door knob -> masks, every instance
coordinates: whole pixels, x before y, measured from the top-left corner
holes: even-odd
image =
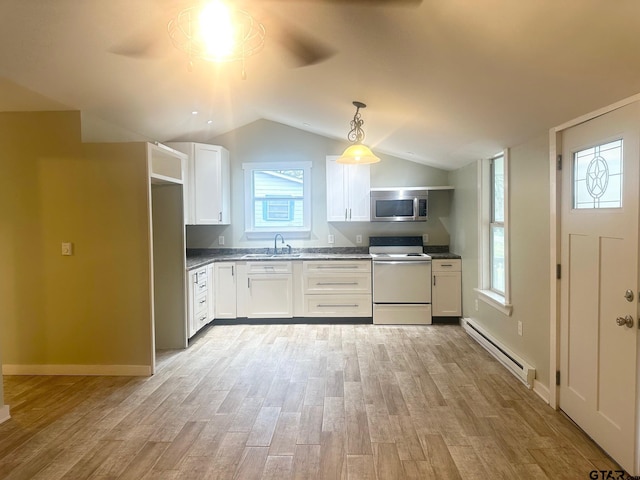
[[[624,316],[626,317],[617,317],[616,322],[618,326],[627,326],[628,328],[632,328],[634,324],[633,316],[629,315]]]
[[[626,290],[624,297],[629,302],[633,302],[634,298],[634,293],[631,289]]]

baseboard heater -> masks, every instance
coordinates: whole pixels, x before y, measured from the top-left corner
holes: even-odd
[[[496,340],[473,320],[465,318],[461,318],[461,324],[465,331],[519,379],[530,388],[532,388],[535,376],[535,369],[529,365],[517,355],[512,352],[506,347]]]

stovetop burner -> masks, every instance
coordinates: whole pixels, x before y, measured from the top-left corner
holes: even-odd
[[[374,259],[384,260],[413,261],[430,261],[431,257],[423,252],[423,246],[422,237],[414,236],[396,236],[394,237],[370,237],[370,243],[369,252]]]

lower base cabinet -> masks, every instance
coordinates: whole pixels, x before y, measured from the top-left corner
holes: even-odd
[[[238,304],[237,315],[241,318],[293,318],[293,294],[292,261],[261,261],[253,262],[237,262],[238,273],[237,300]]]
[[[309,317],[372,317],[371,274],[371,260],[330,260],[328,261],[303,261],[303,315]]]
[[[236,302],[237,293],[236,290],[236,266],[235,262],[216,262],[214,265],[214,276],[215,318],[225,318],[227,319],[236,318],[237,307]]]
[[[187,326],[188,338],[192,337],[205,325],[211,320],[210,315],[210,296],[209,273],[206,266],[188,272],[186,289],[188,302],[187,307]]]
[[[455,259],[451,260],[432,260],[432,316],[451,316],[458,317],[462,315],[461,300],[461,259]]]
[[[259,318],[328,317],[372,317],[372,295],[371,260],[333,260],[293,261],[267,260],[261,261],[216,262],[189,272],[189,338],[213,319]]]

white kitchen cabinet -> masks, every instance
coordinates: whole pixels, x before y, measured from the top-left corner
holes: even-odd
[[[215,317],[215,281],[214,264],[211,263],[207,265],[208,291],[207,301],[208,311],[208,322],[212,321]]]
[[[210,321],[209,316],[209,294],[208,275],[207,266],[188,271],[186,290],[188,301],[187,307],[188,313],[188,337],[191,338],[205,325]]]
[[[237,312],[236,299],[237,295],[236,290],[236,266],[234,262],[216,262],[214,265],[214,276],[215,318],[236,318],[236,310]]]
[[[327,215],[327,221],[370,221],[370,165],[344,165],[336,162],[338,156],[326,156]]]
[[[246,317],[251,318],[293,318],[293,298],[292,265],[290,261],[266,261],[264,262],[246,262],[246,292],[244,296],[246,303]]]
[[[461,259],[434,260],[432,262],[432,316],[461,316]]]
[[[188,155],[185,165],[184,188],[185,223],[191,225],[228,225],[230,221],[230,167],[229,152],[224,147],[199,143],[187,142],[170,142],[169,146]]]
[[[303,290],[304,294],[303,313],[306,317],[372,317],[371,274],[371,260],[323,260],[321,261],[303,261]]]

